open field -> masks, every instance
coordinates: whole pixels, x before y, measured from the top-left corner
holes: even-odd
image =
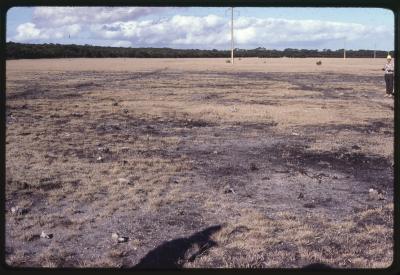
[[[6,197],[6,262],[12,266],[88,267],[301,267],[314,263],[322,263],[335,267],[389,267],[393,254],[393,99],[383,97],[385,89],[382,69],[385,59],[322,59],[322,66],[315,65],[317,59],[241,59],[230,65],[224,59],[115,59],[7,60]],[[130,239],[119,244],[110,236],[116,232]],[[370,187],[379,191],[379,199],[369,197]],[[41,231],[54,235],[51,239],[40,238]],[[12,213],[11,208],[17,206],[18,210]]]

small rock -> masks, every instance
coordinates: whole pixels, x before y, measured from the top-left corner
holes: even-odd
[[[109,153],[110,151],[111,150],[107,147],[98,147],[98,151],[101,151],[105,153]]]
[[[75,112],[70,115],[77,117],[82,117],[83,115],[84,114],[77,112]]]
[[[235,194],[235,192],[230,186],[226,186],[224,189],[224,193],[227,194],[227,193],[231,193]]]
[[[23,215],[27,213],[28,213],[28,209],[17,207],[19,206],[16,206],[11,208],[11,213],[14,215]]]
[[[118,102],[114,102],[113,104],[112,102],[112,106],[118,106]]]
[[[128,109],[124,109],[123,112],[126,114],[129,112]]]
[[[118,239],[119,238],[119,234],[117,233],[112,233],[112,236],[111,234],[112,239]]]
[[[19,209],[19,207],[17,206],[11,208],[11,213],[13,214],[17,214],[17,212]]]
[[[122,243],[127,242],[129,238],[127,237],[119,237],[118,239],[118,243]]]
[[[301,191],[298,196],[298,199],[300,199],[304,198],[304,195]]]
[[[369,191],[369,198],[372,200],[377,200],[379,199],[379,195],[378,191],[372,188],[370,188]]]
[[[218,152],[219,151],[215,150],[214,149],[213,154],[218,154]]]
[[[293,132],[292,135],[297,136],[299,136],[299,133],[295,132]]]
[[[259,169],[258,168],[255,163],[251,163],[250,165],[250,169],[251,171],[255,171]]]
[[[359,150],[362,148],[357,145],[353,145],[351,148],[355,150]]]
[[[171,182],[176,184],[179,183],[178,178],[174,176],[175,177],[171,177],[170,180]]]
[[[133,183],[130,179],[124,178],[118,178],[117,181],[119,184],[128,185],[132,185]]]
[[[103,161],[103,159],[100,155],[97,159],[97,161]]]
[[[53,234],[48,234],[43,231],[42,232],[40,236],[42,238],[50,239],[53,238]]]

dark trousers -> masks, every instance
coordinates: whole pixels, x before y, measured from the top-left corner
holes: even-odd
[[[386,89],[386,93],[388,94],[392,94],[393,93],[393,89],[394,75],[392,74],[385,74]]]

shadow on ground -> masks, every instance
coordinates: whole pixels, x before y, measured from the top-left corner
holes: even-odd
[[[202,231],[196,233],[187,238],[181,238],[166,242],[152,250],[140,260],[140,262],[132,268],[145,269],[155,269],[182,268],[185,261],[194,261],[196,257],[213,246],[217,245],[217,243],[210,239],[211,235],[222,229],[221,225],[215,225],[217,226],[212,226]],[[188,254],[194,247],[198,248]]]

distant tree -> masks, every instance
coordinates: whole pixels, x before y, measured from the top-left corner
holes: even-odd
[[[164,58],[188,58],[193,57],[197,58],[206,57],[230,57],[230,51],[213,49],[211,50],[189,49],[153,48],[138,48],[108,47],[92,46],[87,44],[83,45],[73,45],[75,44],[66,45],[49,43],[41,44],[30,44],[16,43],[11,41],[6,43],[6,55],[7,59],[17,59],[26,58],[30,59],[39,58],[60,58],[83,57],[95,58],[114,57],[128,57],[147,58],[151,57]],[[343,49],[336,50],[324,49],[322,51],[314,50],[288,48],[283,50],[267,49],[263,47],[258,47],[254,49],[235,49],[235,57],[257,57],[261,58],[294,57],[343,57]],[[346,50],[347,57],[358,57],[371,58],[374,52],[370,50]],[[375,51],[378,58],[386,57],[387,51]]]

